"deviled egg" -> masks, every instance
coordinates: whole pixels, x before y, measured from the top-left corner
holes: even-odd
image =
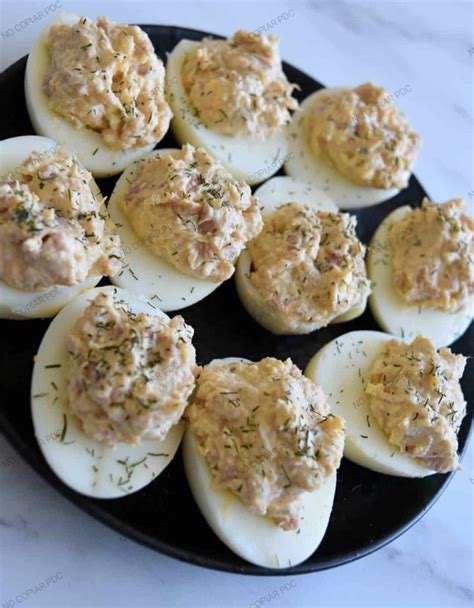
[[[181,418],[195,383],[195,350],[191,342],[193,331],[180,316],[170,319],[150,302],[138,299],[126,291],[109,286],[92,290],[79,296],[67,305],[51,323],[41,343],[35,361],[32,382],[32,413],[35,433],[46,461],[65,484],[80,493],[97,498],[115,498],[137,491],[155,479],[171,461],[179,446],[184,430]],[[56,437],[54,441],[43,442],[39,439],[46,436]]]
[[[203,299],[233,274],[236,260],[248,241],[259,232],[262,226],[261,213],[248,185],[232,177],[226,169],[203,149],[186,144],[181,150],[159,150],[129,167],[117,182],[108,206],[109,212],[123,243],[125,260],[122,270],[112,278],[114,284],[150,298],[163,310],[168,311],[183,308]]]
[[[327,344],[311,359],[305,371],[306,375],[321,386],[327,396],[332,411],[346,420],[346,437],[344,456],[362,466],[381,473],[405,477],[422,477],[438,472],[445,473],[459,468],[457,433],[467,408],[459,381],[463,373],[466,360],[463,355],[454,355],[448,348],[438,351],[430,341],[419,336],[410,345],[387,334],[371,331],[355,331],[340,336]]]
[[[68,14],[63,14],[47,27],[33,47],[28,58],[25,77],[25,96],[30,119],[37,133],[54,138],[64,149],[75,153],[83,165],[99,178],[119,173],[132,162],[150,151],[163,138],[169,127],[171,112],[164,95],[165,70],[162,62],[156,55],[148,35],[137,26],[121,25],[100,17],[96,23],[86,18]]]
[[[364,262],[365,248],[358,239],[355,230],[356,218],[340,212],[330,198],[316,187],[289,177],[275,177],[260,187],[255,194],[261,205],[265,222],[263,230],[252,240],[239,259],[236,272],[236,285],[241,301],[251,316],[263,327],[276,334],[306,334],[332,323],[348,321],[364,313],[370,289]]]
[[[243,179],[252,185],[263,181],[278,171],[287,157],[287,143],[286,126],[290,117],[290,111],[297,107],[297,102],[292,96],[295,85],[290,84],[282,70],[277,37],[256,34],[239,30],[230,40],[215,40],[206,38],[199,42],[181,40],[168,57],[166,78],[168,99],[173,111],[172,129],[178,141],[204,147],[238,179]]]
[[[337,473],[344,445],[344,421],[331,414],[323,391],[305,377],[289,359],[284,362],[271,358],[254,363],[241,359],[229,358],[212,362],[202,370],[186,416],[187,428],[183,445],[185,472],[195,499],[207,522],[220,539],[235,553],[251,563],[268,568],[286,568],[302,562],[316,550],[325,534],[333,504]]]
[[[90,173],[81,166],[74,157],[61,151],[56,142],[47,138],[35,136],[25,136],[3,140],[0,146],[0,317],[20,319],[51,317],[78,293],[97,284],[104,274],[109,276],[120,270],[122,254],[119,238],[113,234],[111,223],[107,216],[102,196]]]
[[[421,207],[414,210],[408,206],[400,207],[387,216],[375,232],[369,247],[368,270],[373,286],[369,302],[372,312],[382,328],[392,334],[411,338],[420,334],[428,338],[438,347],[449,345],[462,335],[470,325],[474,314],[474,220],[469,216],[466,203],[460,199],[454,199],[442,204],[431,203],[425,198]]]
[[[419,149],[420,136],[412,131],[405,116],[395,108],[383,89],[368,83],[354,88],[336,88],[319,90],[305,99],[294,115],[290,126],[288,156],[284,171],[289,175],[312,183],[327,192],[338,206],[343,209],[366,207],[388,200],[408,185],[408,180]]]

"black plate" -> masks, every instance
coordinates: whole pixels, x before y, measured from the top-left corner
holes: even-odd
[[[138,493],[116,500],[97,500],[85,497],[69,489],[53,473],[45,461],[34,437],[30,408],[29,390],[33,359],[49,321],[34,320],[30,321],[0,321],[0,378],[3,401],[0,411],[0,425],[10,442],[38,473],[70,500],[95,517],[121,533],[169,556],[213,569],[249,574],[305,573],[338,566],[368,554],[398,537],[426,513],[449,483],[451,475],[436,475],[421,479],[404,479],[374,473],[344,459],[339,472],[335,503],[327,533],[317,552],[302,564],[286,570],[272,571],[249,564],[235,555],[221,543],[207,525],[194,502],[184,475],[181,457],[177,456],[160,477]],[[340,334],[359,329],[378,329],[370,312],[349,323],[330,326],[308,336],[276,337],[258,326],[248,315],[240,303],[231,279],[203,301],[184,310],[182,314],[195,329],[194,342],[201,365],[218,357],[237,356],[258,360],[265,356],[290,357],[302,369],[319,348]],[[26,110],[23,87],[26,58],[22,58],[1,75],[2,106],[0,115],[4,118],[1,130],[2,139],[34,133]],[[389,202],[357,211],[359,236],[366,243],[382,219],[395,208],[408,203],[419,202],[426,193],[413,176],[408,188]],[[149,34],[161,59],[183,38],[198,40],[208,33],[183,28],[150,25],[141,27]],[[474,373],[474,364],[471,358],[464,376],[463,388],[470,409],[459,432],[460,451],[464,451],[471,425],[473,386],[468,386],[467,378]],[[283,65],[289,80],[300,85],[300,100],[323,86],[319,82],[288,64]],[[466,334],[453,345],[453,351],[468,353],[473,336]],[[109,195],[116,179],[98,180],[103,193]],[[159,147],[177,147],[170,133],[161,143]]]

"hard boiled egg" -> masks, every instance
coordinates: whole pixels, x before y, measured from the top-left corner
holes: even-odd
[[[307,117],[313,104],[322,91],[317,91],[306,98],[294,114],[289,127],[288,159],[285,164],[285,172],[292,177],[313,183],[330,196],[339,208],[344,209],[360,208],[374,205],[387,200],[399,193],[397,189],[383,189],[357,185],[338,172],[330,162],[322,157],[316,157],[313,153],[308,142],[306,122]],[[332,90],[345,90],[340,88]]]
[[[41,318],[54,316],[68,301],[85,290],[96,285],[102,277],[99,276],[89,278],[79,285],[73,287],[55,286],[37,291],[24,291],[10,286],[0,280],[0,318],[11,319],[18,319]],[[22,136],[0,141],[0,174],[3,179],[11,181],[19,178],[21,165],[33,152],[44,153],[51,153],[61,148],[56,142],[48,138],[36,136]],[[103,199],[97,185],[92,179],[89,185],[99,200]]]
[[[74,25],[81,18],[75,15],[63,13],[43,31],[31,50],[27,63],[25,77],[25,98],[30,119],[37,133],[45,136],[54,138],[64,150],[74,153],[84,166],[96,177],[106,177],[122,172],[130,163],[148,153],[152,150],[155,144],[123,151],[111,149],[104,141],[101,134],[86,127],[78,129],[58,114],[52,111],[49,107],[47,95],[43,91],[43,85],[49,65],[47,42],[49,30],[53,25],[61,24]]]
[[[255,195],[258,199],[264,220],[273,212],[280,207],[290,202],[295,202],[309,205],[312,209],[328,212],[338,212],[338,208],[330,197],[315,185],[292,177],[284,176],[278,176],[269,180],[255,191]],[[248,278],[251,266],[251,256],[247,249],[241,253],[237,263],[235,277],[237,290],[242,303],[248,312],[261,326],[275,334],[295,334],[294,328],[288,326],[285,322],[261,297]],[[337,323],[349,321],[363,314],[367,304],[364,303],[335,318],[331,323]],[[307,333],[313,329],[305,327],[301,333]]]
[[[215,158],[220,161],[235,178],[244,180],[251,185],[259,183],[270,177],[282,166],[287,157],[287,131],[286,127],[267,141],[261,141],[254,138],[234,137],[221,134],[209,128],[199,120],[189,100],[181,79],[182,65],[186,55],[194,45],[199,44],[188,40],[182,40],[169,55],[166,68],[167,98],[174,115],[171,125],[174,135],[180,144],[190,143],[197,147],[203,147]]]
[[[262,214],[264,219],[278,208],[290,202],[298,202],[302,204],[306,203],[316,210],[335,213],[338,212],[338,208],[330,196],[315,185],[305,181],[286,176],[276,176],[262,184],[255,192],[255,195],[258,199]]]
[[[402,477],[423,477],[435,473],[419,461],[407,455],[391,444],[383,431],[378,425],[369,408],[369,397],[364,393],[371,367],[384,348],[385,344],[394,337],[380,332],[361,330],[347,333],[333,340],[326,345],[311,359],[306,368],[305,375],[322,387],[331,406],[331,412],[344,418],[346,422],[346,437],[344,451],[344,456],[357,464],[377,472]]]
[[[407,303],[401,297],[392,285],[392,247],[397,247],[397,243],[392,243],[389,236],[390,225],[402,221],[413,208],[404,206],[397,209],[387,216],[377,229],[370,243],[367,264],[369,276],[372,282],[372,293],[369,299],[369,304],[373,314],[380,326],[386,331],[396,336],[404,337],[411,340],[417,335],[422,335],[430,340],[438,348],[449,345],[461,336],[468,328],[474,316],[474,302],[472,298],[468,309],[452,313]]]
[[[211,470],[201,454],[196,438],[188,427],[183,442],[183,455],[185,472],[194,497],[206,521],[222,542],[240,557],[256,565],[269,568],[287,568],[303,562],[317,549],[323,538],[327,528],[334,500],[337,474],[335,473],[326,479],[318,490],[304,493],[302,516],[299,530],[284,531],[267,518],[250,512],[239,498],[227,490],[216,490],[213,486],[213,478]],[[208,365],[249,361],[239,358],[227,358],[220,360],[215,360]]]
[[[184,431],[183,421],[172,427],[164,440],[146,439],[139,445],[134,446],[123,443],[111,448],[89,438],[84,434],[75,418],[70,412],[66,399],[66,383],[65,367],[67,359],[66,338],[71,334],[78,319],[100,291],[112,291],[118,300],[124,300],[134,313],[154,314],[168,320],[167,316],[147,300],[140,300],[128,292],[111,286],[91,290],[77,297],[67,305],[51,323],[41,343],[35,359],[31,391],[31,402],[34,431],[44,457],[57,476],[69,487],[82,494],[97,498],[115,498],[138,491],[152,481],[165,469],[176,453]],[[43,441],[47,437],[54,440]]]
[[[125,255],[123,268],[110,280],[116,285],[138,295],[143,295],[152,300],[154,304],[164,311],[172,311],[189,306],[203,299],[211,293],[218,287],[219,283],[188,276],[158,256],[143,242],[139,238],[120,207],[120,202],[126,194],[135,178],[138,160],[126,169],[117,182],[108,204],[108,210],[116,230],[120,237]],[[165,155],[178,150],[170,149],[161,149],[146,156]]]

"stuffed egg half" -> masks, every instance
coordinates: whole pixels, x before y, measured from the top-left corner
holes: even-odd
[[[64,13],[44,30],[34,45],[28,58],[25,76],[25,97],[30,118],[37,133],[52,138],[65,149],[75,153],[82,164],[97,177],[104,177],[120,173],[132,162],[150,152],[166,133],[172,114],[164,97],[164,68],[161,60],[156,57],[152,44],[147,35],[139,27],[115,24],[102,17],[95,23],[86,18]]]
[[[435,472],[448,472],[459,468],[457,433],[466,410],[466,405],[459,382],[465,366],[465,358],[446,349],[437,352],[435,346],[427,339],[419,336],[411,343],[398,340],[390,335],[375,331],[361,330],[347,333],[331,341],[312,358],[304,373],[321,386],[327,395],[333,412],[344,417],[346,424],[345,456],[357,464],[380,473],[404,477],[424,477]]]
[[[422,207],[415,210],[405,205],[395,210],[386,217],[377,229],[370,243],[367,264],[369,275],[373,286],[369,302],[371,310],[381,327],[391,334],[411,339],[418,335],[426,336],[438,347],[450,345],[468,329],[474,315],[474,223],[467,213],[462,200],[456,199],[445,204],[433,204],[426,201]]]
[[[283,362],[268,357],[256,365],[244,359],[228,358],[213,361],[203,369],[191,404],[187,411],[187,428],[183,444],[183,455],[186,475],[195,499],[208,524],[220,539],[235,553],[251,563],[268,568],[287,568],[302,562],[316,550],[323,538],[329,521],[335,494],[336,477],[344,442],[343,422],[339,417],[326,416],[325,398],[321,390],[305,380],[290,360]],[[314,397],[317,402],[317,411],[301,413],[302,418],[308,418],[304,438],[289,432],[285,435],[285,425],[296,425],[297,409],[304,406]],[[278,396],[284,385],[291,386],[300,394],[292,404],[293,412]],[[313,448],[318,450],[319,464],[311,458]],[[273,372],[283,375],[274,383]],[[261,409],[253,400],[260,397]],[[217,434],[213,425],[218,425],[221,431]],[[317,448],[309,441],[309,437],[317,443]]]
[[[130,166],[119,179],[112,194],[108,208],[122,241],[125,255],[123,267],[112,279],[114,283],[135,293],[144,295],[156,303],[161,309],[169,311],[183,308],[202,300],[233,274],[235,261],[247,242],[261,230],[262,221],[257,201],[246,183],[236,179],[217,161],[203,149],[186,144],[181,150],[158,150]]]
[[[70,154],[65,154],[54,140],[37,136],[22,136],[0,141],[0,168],[2,195],[2,216],[0,247],[0,316],[4,318],[25,319],[52,316],[76,295],[98,283],[103,274],[112,274],[120,267],[121,251],[119,239],[112,234],[101,193],[91,175]]]
[[[341,214],[331,199],[313,184],[289,177],[277,177],[273,178],[258,188],[255,195],[259,201],[265,223],[263,230],[249,245],[239,258],[236,274],[236,285],[241,301],[251,316],[263,327],[276,334],[307,334],[328,324],[348,321],[361,315],[365,310],[369,289],[364,260],[365,249],[357,238],[355,231],[355,219],[346,214]]]
[[[78,492],[96,498],[116,498],[139,490],[155,479],[174,457],[183,435],[184,425],[180,418],[194,384],[195,352],[190,341],[192,331],[179,316],[171,320],[148,300],[140,300],[125,290],[110,286],[91,290],[77,297],[62,310],[49,326],[35,358],[31,392],[32,414],[35,433],[46,461],[61,481]]]
[[[173,111],[172,129],[178,141],[204,147],[236,177],[252,185],[260,183],[278,171],[287,158],[287,133],[286,126],[290,116],[289,111],[297,107],[297,101],[291,96],[294,86],[289,84],[282,70],[277,38],[263,35],[258,37],[250,32],[238,31],[231,39],[222,41],[207,38],[199,42],[181,40],[170,54],[167,63],[167,95]]]
[[[285,172],[290,176],[313,183],[328,194],[341,209],[359,208],[374,205],[394,197],[401,189],[406,187],[419,147],[420,136],[412,132],[406,118],[392,105],[393,99],[380,88],[368,83],[352,89],[342,88],[323,89],[308,96],[294,114],[289,130],[288,160],[285,164]]]

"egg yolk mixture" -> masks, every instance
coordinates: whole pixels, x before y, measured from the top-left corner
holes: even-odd
[[[110,446],[123,442],[137,445],[143,437],[164,439],[172,426],[179,422],[194,386],[196,373],[195,350],[191,342],[194,333],[192,328],[186,324],[181,316],[176,316],[168,322],[156,316],[144,314],[134,314],[124,302],[115,301],[111,293],[100,293],[89,305],[78,321],[67,341],[67,398],[70,410],[76,416],[84,433],[89,437]]]
[[[137,166],[136,177],[120,204],[137,235],[153,252],[187,275],[216,282],[228,279],[234,273],[234,264],[247,242],[261,230],[262,224],[261,214],[256,200],[245,182],[234,179],[227,170],[204,150],[187,144],[181,150],[165,156],[155,156],[141,161]]]
[[[289,111],[297,108],[297,102],[291,95],[296,86],[288,82],[282,70],[281,60],[278,47],[278,40],[275,36],[257,35],[241,30],[228,40],[216,40],[205,38],[188,52],[182,65],[182,80],[185,91],[200,120],[210,129],[226,135],[255,137],[260,140],[266,140],[279,131],[290,119]]]
[[[265,222],[263,230],[249,245],[251,260],[249,280],[269,307],[296,329],[303,324],[317,323],[319,327],[324,327],[333,319],[365,301],[370,291],[364,260],[365,248],[358,239],[355,232],[356,218],[348,214],[316,211],[296,203],[288,203],[273,213]]]
[[[344,423],[342,418],[330,414],[326,398],[321,388],[307,379],[289,358],[285,362],[272,358],[266,358],[259,362],[248,364],[243,363],[223,364],[203,369],[197,381],[197,386],[187,413],[191,430],[195,434],[201,451],[213,474],[215,488],[229,490],[238,496],[251,512],[268,517],[285,530],[299,529],[302,492],[319,489],[324,479],[333,474],[339,466],[344,447]]]
[[[96,24],[83,17],[74,25],[57,24],[50,28],[47,40],[49,65],[43,85],[43,91],[49,99],[49,109],[59,114],[77,128],[87,127],[101,134],[106,145],[114,149],[122,150],[141,147],[160,141],[168,129],[172,114],[164,95],[164,82],[165,70],[162,62],[155,54],[153,46],[147,34],[137,26],[120,25],[100,17]]]
[[[390,242],[392,243],[392,278],[395,289],[405,302],[433,308],[448,312],[456,312],[467,308],[474,295],[474,219],[469,216],[466,202],[461,199],[454,199],[442,204],[431,203],[428,199],[424,199],[421,207],[409,212],[404,219],[391,225],[389,231]]]
[[[406,187],[420,146],[420,136],[412,131],[406,117],[390,103],[386,103],[386,94],[383,89],[368,83],[349,90],[329,90],[320,94],[315,100],[306,118],[306,129],[310,148],[316,157],[324,156],[343,175],[356,184],[385,189]]]
[[[429,339],[418,337],[410,345],[397,340],[390,340],[371,368],[366,391],[369,396],[369,407],[378,424],[383,430],[392,445],[412,457],[421,460],[427,467],[442,474],[459,468],[458,445],[457,434],[466,411],[466,404],[459,381],[465,368],[466,358],[462,355],[454,355],[449,348],[441,348],[438,353]]]
[[[12,287],[27,291],[33,291],[57,285],[74,286],[93,276],[104,275],[113,276],[121,267],[122,252],[119,237],[112,233],[112,225],[106,214],[102,199],[98,199],[90,186],[92,175],[77,163],[74,157],[61,152],[40,154],[34,153],[18,168],[19,178],[14,181],[0,180],[0,279]]]

